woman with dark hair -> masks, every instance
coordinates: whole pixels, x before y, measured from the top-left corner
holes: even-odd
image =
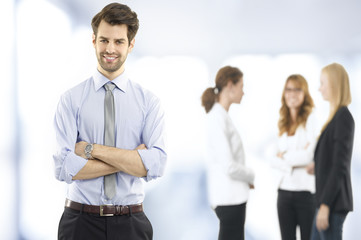
[[[313,100],[309,92],[307,81],[302,75],[296,74],[289,76],[285,83],[282,95],[280,112],[280,117],[278,122],[279,134],[277,153],[272,162],[273,167],[277,168],[281,172],[281,176],[278,187],[278,192],[277,207],[281,236],[283,240],[289,240],[296,239],[296,227],[299,226],[302,240],[309,240],[310,238],[315,207],[314,197],[315,187],[315,182],[314,177],[308,174],[306,168],[313,158],[313,152],[317,136],[316,123],[312,112],[314,105]]]
[[[329,117],[324,126],[318,141],[314,155],[314,164],[310,164],[309,171],[315,174],[316,180],[316,212],[312,232],[312,240],[338,240],[342,239],[342,234],[343,224],[348,213],[353,210],[353,202],[350,172],[355,126],[354,120],[347,106],[351,103],[351,95],[348,74],[342,65],[334,63],[323,68],[321,74],[320,80],[321,84],[319,89],[324,99],[330,103],[330,112]]]
[[[202,95],[202,105],[207,113],[206,120],[206,155],[208,179],[208,190],[210,203],[220,221],[219,240],[239,240],[244,239],[244,228],[246,212],[246,204],[249,194],[249,189],[254,187],[254,172],[245,166],[245,156],[241,138],[228,113],[231,104],[239,104],[244,94],[243,89],[243,74],[238,68],[227,66],[220,69],[217,74],[215,82],[215,87],[207,88]]]

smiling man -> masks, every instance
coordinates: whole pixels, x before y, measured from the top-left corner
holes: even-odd
[[[163,175],[166,162],[166,153],[164,143],[164,114],[161,108],[159,99],[151,93],[132,81],[127,77],[124,64],[135,43],[135,38],[139,25],[137,15],[128,6],[117,3],[112,3],[103,8],[92,20],[93,36],[93,43],[98,63],[97,70],[90,78],[69,90],[61,96],[55,116],[54,122],[56,134],[57,150],[54,156],[56,178],[67,183],[68,189],[65,204],[65,209],[59,224],[58,239],[124,239],[128,240],[137,239],[152,239],[153,232],[151,224],[143,211],[144,192],[142,179],[148,181],[155,179]]]

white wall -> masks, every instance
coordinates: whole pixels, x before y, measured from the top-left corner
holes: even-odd
[[[16,111],[17,102],[16,95],[16,84],[15,80],[16,62],[16,54],[14,40],[15,40],[14,21],[14,1],[0,1],[0,26],[2,30],[0,41],[0,46],[2,46],[2,57],[0,58],[1,72],[0,105],[1,120],[0,121],[0,161],[1,165],[0,170],[0,184],[2,191],[0,199],[0,206],[2,206],[2,214],[0,214],[0,224],[1,228],[0,235],[0,239],[14,239],[17,235],[17,216],[18,212],[16,208],[17,180],[16,168],[14,164],[18,159],[17,151],[19,146],[16,143],[17,136],[15,131],[17,126]]]
[[[241,134],[247,154],[247,163],[256,170],[256,188],[251,195],[248,206],[246,226],[248,239],[279,239],[275,200],[276,192],[272,183],[272,174],[267,162],[267,153],[275,137],[281,91],[286,77],[293,73],[303,74],[307,80],[321,120],[327,118],[328,106],[322,100],[318,91],[319,73],[321,67],[334,61],[341,62],[350,73],[353,101],[350,107],[356,122],[355,148],[352,169],[355,206],[355,212],[350,214],[345,223],[345,239],[355,239],[361,232],[357,225],[361,218],[360,212],[361,196],[356,190],[360,188],[361,180],[357,173],[361,170],[361,154],[359,148],[361,135],[358,126],[361,117],[360,104],[361,52],[356,50],[353,54],[341,52],[322,54],[306,53],[301,49],[276,53],[244,52],[239,46],[222,54],[222,43],[214,44],[211,40],[212,34],[220,34],[220,30],[206,24],[201,26],[208,27],[199,33],[209,54],[185,52],[174,52],[174,42],[155,36],[149,38],[141,32],[150,33],[160,25],[143,23],[140,29],[140,34],[136,41],[135,51],[129,56],[126,68],[134,80],[153,91],[161,98],[167,117],[169,160],[165,177],[147,184],[146,211],[154,226],[154,238],[158,240],[198,239],[217,239],[218,219],[208,206],[206,196],[204,162],[202,156],[202,144],[203,134],[202,123],[204,112],[200,105],[200,96],[205,88],[214,84],[214,75],[219,68],[228,64],[239,67],[244,73],[245,89],[246,94],[240,106],[232,106],[230,113]],[[54,179],[52,153],[54,141],[52,125],[54,111],[60,96],[64,91],[87,78],[95,69],[95,58],[91,42],[91,28],[82,24],[75,24],[80,19],[72,19],[69,13],[44,0],[22,0],[15,10],[10,0],[0,4],[0,9],[11,9],[0,15],[5,33],[10,33],[8,38],[0,37],[4,53],[1,64],[4,68],[0,100],[0,111],[6,113],[7,117],[0,120],[2,166],[0,170],[0,181],[7,197],[1,197],[1,206],[8,206],[0,216],[0,225],[6,227],[0,231],[0,239],[15,239],[18,235],[16,231],[26,239],[56,239],[57,227],[63,208],[66,184]],[[141,4],[135,6],[141,20],[156,14],[160,19],[163,13],[161,5],[149,9],[141,8]],[[16,45],[18,56],[15,64],[13,31],[15,22],[7,19],[16,18],[18,28]],[[21,215],[17,218],[10,213],[19,197]],[[235,22],[229,22],[225,30],[231,39]],[[35,206],[40,200],[48,211],[41,214]],[[179,28],[166,28],[166,33],[172,36],[172,32],[179,34]],[[175,19],[185,18],[184,12],[178,11]],[[213,1],[211,5],[223,7],[218,1]],[[20,153],[15,152],[17,144],[21,144]],[[10,89],[15,86],[15,100]],[[16,180],[19,182],[18,196],[16,190]],[[267,24],[268,19],[259,19],[262,23]],[[221,10],[220,19],[227,13]],[[231,9],[232,5],[225,5],[224,9]],[[286,20],[279,16],[278,22]],[[256,33],[248,38],[257,38]],[[72,1],[76,5],[83,1]],[[156,54],[158,48],[163,54]],[[262,42],[267,46],[267,38]],[[16,139],[16,132],[21,138]],[[47,221],[43,221],[45,214]]]

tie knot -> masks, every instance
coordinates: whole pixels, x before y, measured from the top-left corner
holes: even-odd
[[[104,86],[107,91],[113,91],[113,90],[115,87],[116,86],[112,83],[110,82],[104,85]]]

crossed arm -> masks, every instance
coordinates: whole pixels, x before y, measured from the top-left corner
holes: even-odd
[[[136,149],[132,150],[128,150],[96,144],[93,144],[92,159],[89,159],[85,165],[73,178],[73,180],[90,179],[110,174],[121,171],[134,176],[138,177],[142,177],[146,176],[147,172],[145,168],[141,158],[137,150],[140,149],[146,149],[146,146],[143,144],[139,145]],[[84,150],[87,143],[83,141],[76,143],[75,149],[75,153],[81,157],[86,158]]]

